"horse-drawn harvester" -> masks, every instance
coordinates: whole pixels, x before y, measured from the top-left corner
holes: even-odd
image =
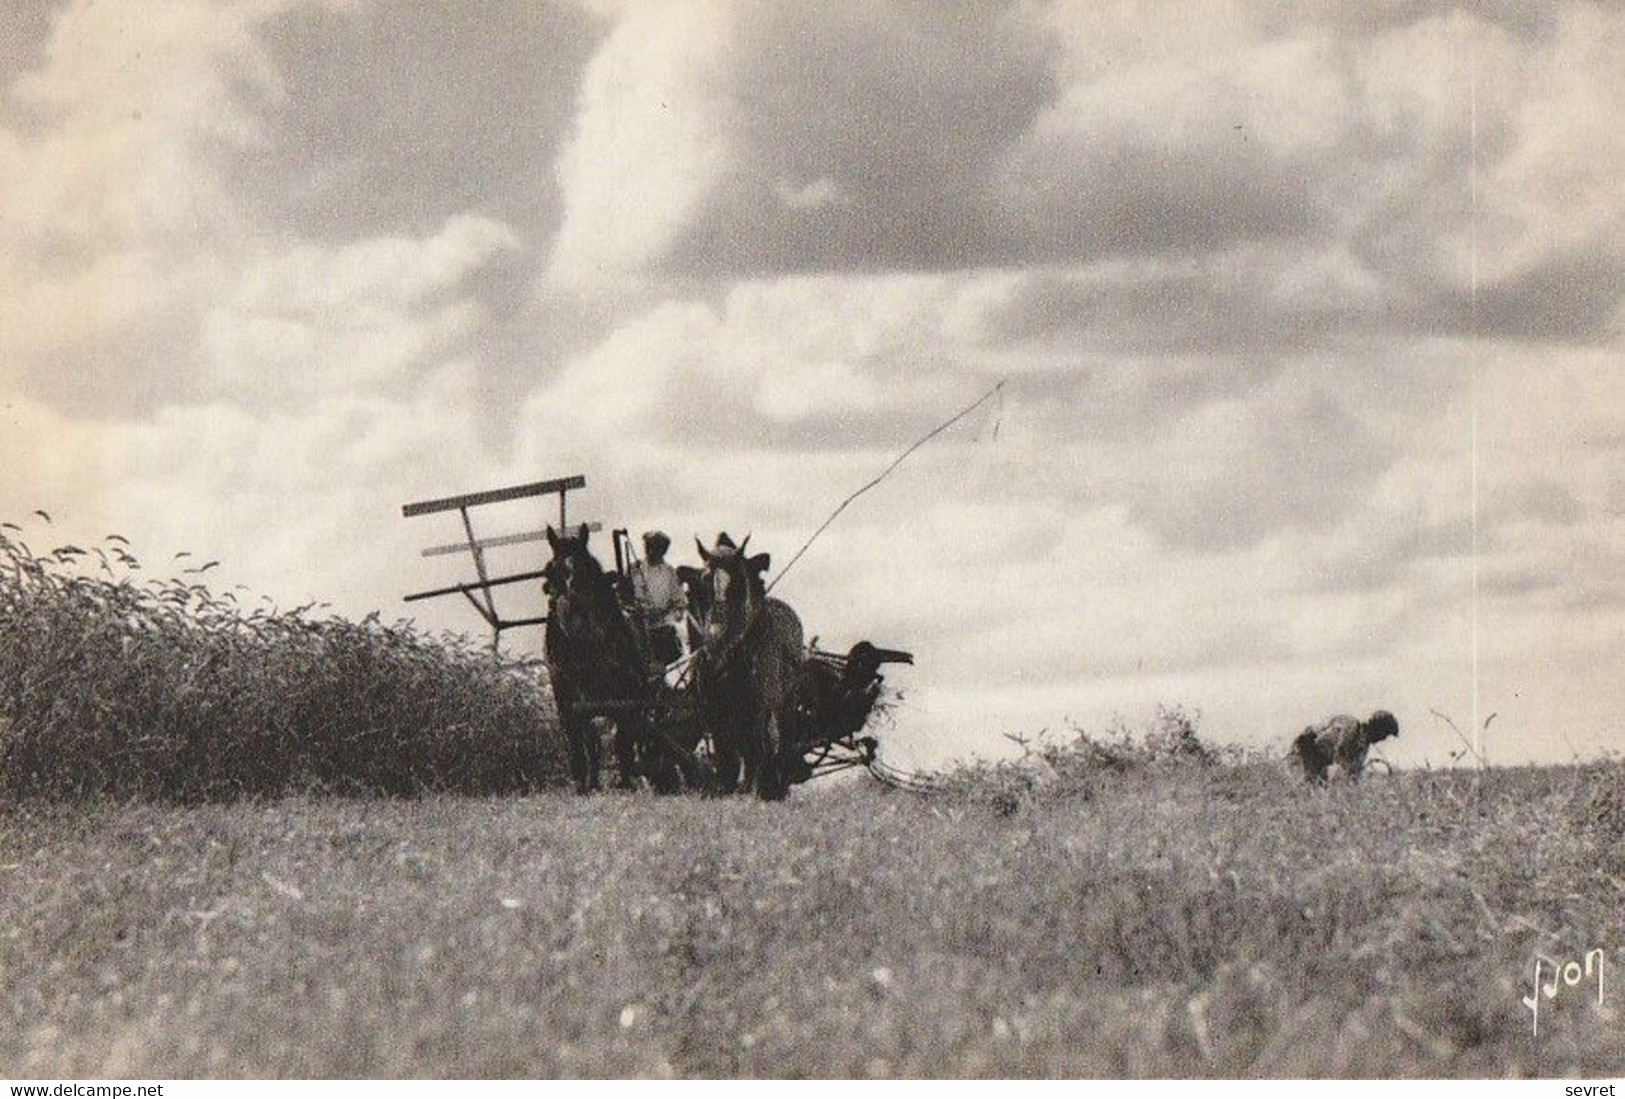
[[[732,791],[742,786],[767,799],[781,798],[795,784],[852,767],[875,767],[876,739],[867,729],[882,694],[884,664],[913,662],[910,654],[861,641],[843,654],[803,642],[801,622],[789,605],[769,596],[762,577],[771,562],[766,554],[748,554],[749,537],[736,548],[724,538],[716,550],[698,546],[704,567],[683,570],[690,614],[686,652],[668,664],[654,660],[642,617],[631,604],[630,573],[636,562],[626,530],[614,531],[615,568],[606,571],[588,546],[594,524],[567,525],[566,494],[586,484],[580,476],[405,506],[406,517],[454,509],[461,513],[466,543],[426,550],[424,554],[471,553],[479,580],[410,595],[408,601],[462,593],[500,637],[503,630],[523,625],[545,626],[545,666],[570,755],[571,776],[580,793],[599,786],[605,735],[612,741],[617,784],[630,787],[645,782],[658,791]],[[557,493],[559,527],[481,540],[474,537],[470,507]],[[547,599],[547,615],[505,620],[498,615],[492,590],[500,586],[541,579]],[[543,568],[492,578],[487,567],[487,550],[545,540],[551,553]]]

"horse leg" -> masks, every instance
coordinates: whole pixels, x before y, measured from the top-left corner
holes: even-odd
[[[753,717],[746,725],[741,747],[744,763],[743,787],[747,792],[757,791],[764,771],[765,758],[764,747],[766,732],[763,722]]]
[[[614,743],[617,767],[617,786],[622,789],[634,789],[636,785],[636,747],[644,740],[639,733],[637,719],[629,715],[625,715],[615,720]]]
[[[656,733],[650,724],[640,723],[640,744],[639,767],[641,773],[654,792],[662,794],[674,793],[682,788],[683,778],[672,750],[664,736]]]
[[[577,793],[583,795],[588,794],[596,784],[596,761],[589,740],[595,743],[596,733],[589,720],[573,715],[565,718],[565,737],[569,758],[570,773]]]
[[[781,800],[788,792],[788,783],[785,778],[783,721],[778,710],[771,710],[763,724],[761,744],[761,757],[758,763],[757,780],[754,790],[762,800]]]
[[[713,740],[715,752],[716,789],[719,793],[730,794],[738,790],[741,762],[738,740],[734,730],[724,722],[713,726]]]
[[[585,739],[588,763],[588,792],[600,790],[601,786],[602,754],[602,729],[597,719],[588,719],[585,725]]]

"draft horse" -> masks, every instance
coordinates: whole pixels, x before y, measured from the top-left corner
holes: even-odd
[[[701,643],[696,664],[696,688],[713,739],[717,786],[721,792],[734,792],[742,785],[765,799],[780,799],[788,792],[789,776],[785,764],[785,743],[804,658],[802,623],[792,607],[766,595],[762,577],[771,564],[770,554],[747,555],[748,535],[736,549],[724,534],[714,552],[695,539],[706,568],[697,580]]]
[[[609,577],[588,548],[589,529],[583,524],[574,535],[559,535],[550,525],[545,532],[553,554],[544,571],[544,586],[549,601],[545,634],[546,656],[554,698],[566,737],[571,775],[578,793],[588,794],[600,786],[601,750],[596,718],[609,718],[614,722],[618,786],[634,786],[638,755],[649,739],[649,703],[652,697],[644,658]]]

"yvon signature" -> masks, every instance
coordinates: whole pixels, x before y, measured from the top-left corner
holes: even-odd
[[[1603,1005],[1605,992],[1604,972],[1605,952],[1598,947],[1585,955],[1583,961],[1573,960],[1560,964],[1552,959],[1537,953],[1535,958],[1532,992],[1521,1002],[1532,1011],[1534,1033],[1538,1038],[1541,997],[1554,1001],[1561,989],[1575,987],[1595,978],[1598,1007]],[[1542,985],[1543,966],[1549,970],[1551,975],[1550,983]]]

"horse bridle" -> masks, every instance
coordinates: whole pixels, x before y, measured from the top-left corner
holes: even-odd
[[[765,600],[758,601],[749,572],[749,566],[741,551],[736,551],[742,566],[738,577],[731,576],[726,568],[713,564],[709,567],[712,597],[701,625],[701,652],[707,653],[713,668],[719,672],[726,668],[750,634],[765,607]],[[745,587],[745,599],[741,625],[735,635],[720,637],[714,642],[708,635],[712,617],[723,604],[722,593],[716,589],[719,577],[730,583],[742,583]]]
[[[564,583],[555,585],[554,577],[550,575],[546,579],[549,608],[548,620],[561,638],[569,639],[572,631],[567,627],[568,616],[557,613],[561,603],[568,609],[573,605],[573,601],[585,594],[575,591],[578,580],[577,568],[571,558],[584,550],[573,549],[563,556],[555,555],[549,565],[560,565],[564,572]]]

